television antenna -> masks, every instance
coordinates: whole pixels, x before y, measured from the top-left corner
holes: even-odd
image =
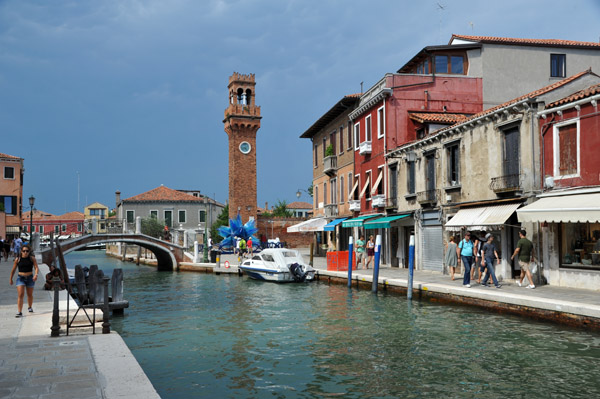
[[[438,13],[439,11],[439,16],[440,20],[439,21],[439,25],[438,42],[442,43],[441,42],[441,31],[442,27],[443,11],[445,11],[446,7],[446,5],[439,2],[436,2]]]

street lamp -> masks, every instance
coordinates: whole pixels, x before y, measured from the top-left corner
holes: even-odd
[[[205,228],[204,235],[204,244],[203,257],[203,261],[204,263],[208,263],[208,248],[207,227],[207,207],[208,201],[207,197],[205,197],[204,202],[205,206],[204,211],[204,224]]]
[[[32,221],[33,215],[33,209],[35,201],[35,198],[32,194],[29,198],[30,210],[30,227],[29,231],[30,239],[29,238],[30,244],[33,238],[33,219]]]
[[[298,192],[297,190],[296,195],[298,199],[300,198],[302,194],[301,191],[303,191],[307,193],[308,194],[309,194],[307,190],[302,189],[298,189]]]

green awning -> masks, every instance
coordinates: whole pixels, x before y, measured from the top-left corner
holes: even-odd
[[[371,215],[365,215],[356,217],[356,218],[345,220],[342,223],[342,227],[361,227],[366,220],[381,216],[380,214],[373,214]]]
[[[404,215],[400,215],[384,217],[368,221],[364,223],[364,229],[390,228],[392,222],[410,216],[410,214],[406,214]]]

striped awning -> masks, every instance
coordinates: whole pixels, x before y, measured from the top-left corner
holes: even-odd
[[[364,229],[391,228],[391,223],[398,220],[408,217],[411,214],[406,214],[404,215],[400,215],[383,217],[371,220],[364,223]]]
[[[509,204],[494,205],[483,207],[478,207],[462,209],[445,224],[446,230],[459,230],[464,227],[473,230],[484,230],[497,229],[504,225],[507,219],[514,213],[521,203],[513,203]]]
[[[600,222],[600,193],[587,193],[585,194],[578,194],[550,196],[542,197],[535,202],[518,210],[517,214],[519,222],[528,222],[581,223],[595,223]]]
[[[342,227],[361,227],[365,221],[373,218],[383,216],[379,214],[373,214],[371,215],[365,215],[356,217],[356,218],[345,220],[342,223]]]
[[[335,231],[335,227],[342,222],[348,218],[339,218],[330,222],[324,226],[323,230],[326,231]]]
[[[327,220],[324,218],[312,218],[314,219],[307,220],[287,228],[287,233],[298,232],[306,232],[323,231],[323,227],[327,224]]]

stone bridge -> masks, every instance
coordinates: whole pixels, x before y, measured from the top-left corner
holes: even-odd
[[[178,268],[180,263],[184,260],[184,248],[178,245],[149,236],[142,234],[92,234],[64,241],[60,243],[63,254],[65,254],[88,246],[94,244],[123,242],[121,243],[134,244],[147,249],[153,253],[156,257],[158,270],[163,271],[171,271]],[[51,249],[49,248],[41,252],[42,262],[48,264],[52,263],[52,256]]]

